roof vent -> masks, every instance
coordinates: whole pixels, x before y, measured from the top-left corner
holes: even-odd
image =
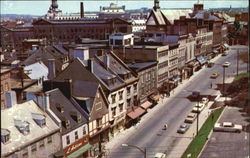
[[[26,135],[30,132],[29,123],[30,122],[18,120],[14,120],[14,123],[17,128],[22,134]]]
[[[44,115],[36,113],[32,113],[32,115],[31,113],[32,117],[37,124],[41,127],[44,127],[46,124],[46,120]]]
[[[4,144],[8,142],[10,138],[10,131],[7,129],[5,129],[1,128],[1,142]]]

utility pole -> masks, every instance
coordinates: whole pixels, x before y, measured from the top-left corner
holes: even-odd
[[[197,108],[197,112],[198,110],[197,117],[197,125],[196,132],[196,136],[198,136],[199,128],[199,112],[200,114],[199,109],[199,99],[200,97],[198,95]]]
[[[238,77],[238,73],[239,63],[239,49],[237,49],[237,75]]]
[[[225,96],[225,67],[223,65],[223,96]],[[238,73],[237,74],[238,76]]]

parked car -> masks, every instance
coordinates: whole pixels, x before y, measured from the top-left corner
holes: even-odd
[[[223,65],[223,66],[228,67],[232,64],[229,62],[225,62]]]
[[[243,128],[242,125],[235,124],[231,122],[225,122],[221,123],[216,123],[213,129],[215,131],[230,132],[236,132],[240,133],[241,132]]]
[[[222,54],[222,56],[226,56],[230,53],[228,51],[224,51]]]
[[[208,102],[209,101],[208,98],[203,97],[200,102],[201,104],[205,104],[205,106]]]
[[[162,153],[156,153],[154,157],[155,158],[165,158],[166,156],[166,154]]]
[[[177,131],[179,133],[183,134],[189,129],[190,125],[186,123],[182,123]]]
[[[215,72],[211,74],[210,78],[215,79],[219,76],[219,73]]]
[[[193,123],[197,116],[197,114],[196,113],[192,113],[192,112],[188,114],[184,122],[187,123]]]
[[[205,105],[203,104],[198,104],[200,105],[195,105],[195,106],[192,110],[192,112],[196,113],[200,113],[205,107]]]
[[[208,62],[208,66],[209,68],[214,66],[214,63],[212,62]]]

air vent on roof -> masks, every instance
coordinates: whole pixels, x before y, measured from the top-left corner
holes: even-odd
[[[14,123],[17,128],[22,134],[26,135],[30,132],[29,123],[30,122],[18,120],[14,120]]]
[[[2,129],[1,127],[1,142],[5,144],[5,143],[9,141],[10,137],[10,131],[7,129]]]
[[[31,113],[32,117],[37,124],[41,127],[44,127],[46,124],[46,120],[44,115],[36,113],[32,113],[32,115]]]

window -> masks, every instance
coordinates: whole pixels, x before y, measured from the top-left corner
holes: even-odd
[[[110,39],[110,45],[113,45],[113,39]]]
[[[79,132],[75,131],[75,140],[78,140],[78,133]]]
[[[27,148],[23,149],[22,153],[23,157],[28,157],[28,148],[26,147]]]
[[[137,83],[136,82],[133,86],[134,88],[135,93],[137,90]]]
[[[122,45],[122,40],[115,40],[115,45]]]
[[[102,125],[102,118],[96,120],[97,122],[97,127],[101,127]]]
[[[39,141],[39,147],[44,147],[44,140],[40,140],[42,141]]]
[[[116,94],[112,94],[114,95],[111,95],[112,100],[112,104],[114,104],[116,100],[116,98],[115,100]]]
[[[116,114],[116,107],[112,107],[114,108],[111,108],[112,113],[112,117],[114,117]]]
[[[119,109],[121,113],[123,110],[123,103],[121,104],[119,104]]]
[[[17,154],[14,154],[10,157],[13,158],[18,158]]]
[[[32,153],[33,152],[37,151],[37,147],[36,143],[34,144],[32,144],[31,149]]]
[[[131,99],[127,99],[127,106],[129,107],[131,104]]]
[[[70,143],[70,137],[68,136],[66,136],[66,142],[68,146]]]
[[[102,109],[102,102],[98,102],[96,105],[96,110],[98,110]]]
[[[52,141],[52,136],[48,136],[47,139],[47,143],[51,143]]]
[[[122,100],[123,98],[123,91],[120,91],[119,94],[119,100]]]
[[[86,133],[86,127],[84,125],[83,130],[83,135],[86,135],[87,131]]]
[[[127,87],[127,95],[130,95],[130,91],[131,87]]]

